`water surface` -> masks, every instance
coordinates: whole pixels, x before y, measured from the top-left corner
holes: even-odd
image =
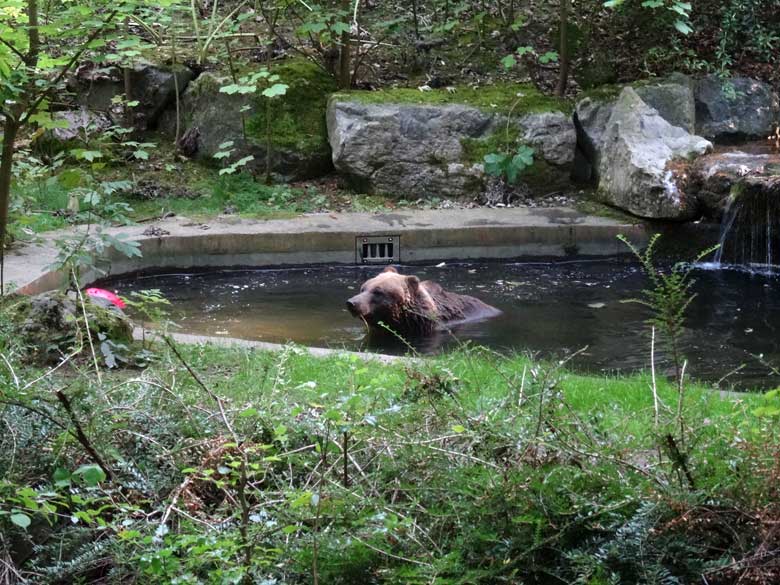
[[[500,318],[468,324],[432,338],[408,341],[421,353],[442,351],[464,342],[480,344],[496,349],[538,352],[542,357],[559,356],[587,347],[573,362],[578,369],[595,372],[627,372],[649,368],[650,344],[647,308],[623,301],[638,296],[646,281],[638,267],[617,261],[568,262],[564,263],[483,263],[401,268],[402,272],[437,281],[450,291],[474,295],[504,311]],[[254,269],[121,277],[101,283],[123,295],[143,289],[159,289],[172,302],[173,316],[183,332],[275,342],[293,341],[313,346],[371,350],[392,353],[405,353],[410,350],[396,338],[367,336],[364,325],[346,312],[344,301],[355,293],[362,282],[382,269],[375,267],[315,267],[287,269]],[[769,388],[777,384],[769,369],[752,355],[763,354],[763,359],[780,366],[780,279],[730,270],[696,271],[698,297],[689,309],[684,345],[689,362],[688,371],[700,380],[717,381],[739,367],[721,385]],[[669,366],[658,354],[662,369]]]

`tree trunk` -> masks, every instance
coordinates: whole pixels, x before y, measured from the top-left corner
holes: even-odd
[[[32,68],[38,64],[38,58],[40,50],[40,37],[38,17],[38,11],[37,0],[28,0],[27,5],[28,27],[28,35],[29,47],[25,59],[25,64]]]
[[[570,0],[560,0],[560,48],[559,52],[560,60],[560,64],[559,77],[556,89],[556,95],[562,98],[565,94],[567,85],[569,70],[568,24],[568,16]]]
[[[340,44],[338,82],[339,89],[350,89],[351,83],[351,48],[350,43],[351,31],[346,31],[341,34]],[[343,4],[345,11],[349,11],[351,5],[350,0],[344,0]]]
[[[19,128],[18,122],[9,115],[5,119],[2,150],[0,161],[0,297],[5,293],[4,268],[4,255],[9,216],[10,198],[14,149],[14,145]]]

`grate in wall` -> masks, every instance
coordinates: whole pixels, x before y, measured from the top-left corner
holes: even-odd
[[[364,264],[389,264],[398,262],[400,258],[400,236],[386,235],[384,236],[358,236],[356,239],[356,262]]]

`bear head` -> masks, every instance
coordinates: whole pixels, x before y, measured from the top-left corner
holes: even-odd
[[[381,322],[395,330],[403,331],[417,328],[420,322],[430,320],[435,310],[435,306],[430,296],[421,285],[420,281],[416,276],[399,274],[395,268],[387,267],[384,271],[361,286],[360,293],[347,300],[346,305],[351,314],[362,319],[370,326],[376,326]]]

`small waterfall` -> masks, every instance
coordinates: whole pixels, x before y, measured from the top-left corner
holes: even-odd
[[[736,185],[729,197],[722,221],[719,242],[720,247],[716,253],[714,260],[715,267],[733,266],[759,272],[774,272],[780,270],[780,266],[776,264],[780,258],[780,181],[755,181],[747,180]]]

